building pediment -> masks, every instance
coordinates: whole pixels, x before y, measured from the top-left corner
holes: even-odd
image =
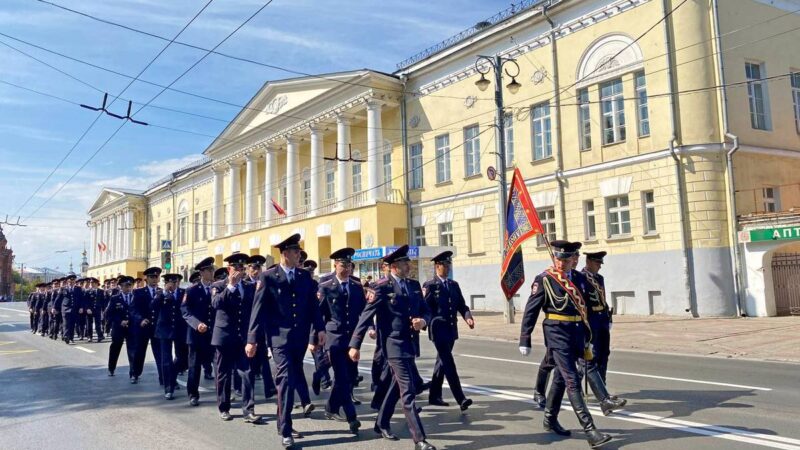
[[[92,217],[103,209],[110,205],[117,203],[122,199],[127,198],[141,198],[142,194],[137,191],[133,191],[124,189],[104,188],[99,195],[97,199],[87,213]]]

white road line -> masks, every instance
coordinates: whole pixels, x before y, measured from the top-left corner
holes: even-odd
[[[689,383],[713,385],[726,387],[730,387],[749,390],[768,391],[772,391],[772,388],[726,383],[692,379],[671,377],[626,372],[614,371],[609,370],[608,373],[619,375],[646,378],[674,381]],[[535,362],[515,360],[466,354],[457,354],[456,356],[479,359],[513,363],[538,366],[540,364]]]
[[[80,346],[73,346],[73,348],[89,353],[97,353],[93,350],[91,350],[87,348]]]
[[[0,307],[0,309],[8,311],[14,312],[18,313],[23,311],[19,309],[8,308],[4,307]]]
[[[10,316],[9,315],[1,314],[0,313],[0,318],[10,318]]]
[[[5,326],[16,327],[17,324],[13,323],[0,323],[0,326]]]
[[[17,315],[20,317],[28,317],[29,319],[30,315],[28,314],[18,313]]]
[[[201,386],[199,387],[198,388],[198,392],[207,392],[205,393],[212,392],[212,391],[208,389]],[[186,382],[184,382],[178,378],[177,383],[185,388],[186,388],[187,385]]]

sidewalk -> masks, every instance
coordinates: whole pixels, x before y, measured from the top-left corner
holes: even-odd
[[[612,350],[630,350],[654,353],[675,353],[705,356],[781,361],[800,362],[800,317],[742,318],[682,318],[670,316],[619,316],[614,316],[612,331]],[[505,340],[516,343],[520,332],[521,312],[516,315],[514,324],[504,324],[503,313],[487,312],[474,312],[477,327],[472,331],[461,322],[459,329],[460,336],[465,337]],[[533,333],[534,343],[539,345],[543,343],[540,319]]]

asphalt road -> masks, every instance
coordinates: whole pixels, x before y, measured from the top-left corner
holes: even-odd
[[[124,348],[116,378],[107,376],[108,343],[81,343],[72,347],[30,333],[24,304],[0,303],[0,449],[96,449],[139,448],[158,449],[281,448],[276,429],[274,400],[265,401],[258,386],[256,412],[264,416],[266,424],[253,425],[242,422],[237,404],[231,409],[237,420],[222,423],[217,415],[212,382],[205,381],[199,408],[188,407],[183,390],[177,392],[178,400],[164,401],[152,360],[148,360],[142,382],[137,385],[128,384]],[[746,449],[755,448],[800,449],[800,365],[618,351],[611,356],[609,389],[630,401],[627,408],[604,418],[595,407],[592,412],[600,429],[613,435],[614,440],[602,448],[651,449]],[[425,408],[421,416],[431,443],[443,449],[525,448],[547,445],[557,449],[588,449],[571,410],[562,411],[561,424],[575,432],[569,439],[542,432],[542,412],[531,405],[531,387],[543,349],[535,348],[532,357],[522,358],[514,344],[485,340],[461,339],[456,346],[456,358],[463,384],[475,403],[465,415],[455,407],[429,407],[423,395],[418,402]],[[405,449],[414,448],[400,410],[395,415],[392,428],[402,439],[398,443],[381,440],[370,430],[375,416],[366,403],[358,408],[364,427],[358,440],[346,433],[346,424],[324,420],[321,412],[327,393],[314,400],[318,407],[310,419],[296,418],[295,427],[306,435],[297,443],[304,448]],[[418,364],[424,377],[431,373],[435,353],[427,341]],[[371,346],[365,346],[362,356],[365,362],[371,360]],[[362,388],[356,396],[368,401],[370,393]],[[445,400],[453,400],[445,389]]]

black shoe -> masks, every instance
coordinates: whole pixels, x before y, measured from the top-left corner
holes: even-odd
[[[174,400],[174,393],[170,392],[166,393],[165,394],[164,396],[166,400]]]
[[[195,407],[199,405],[199,399],[196,397],[191,397],[189,401],[189,405]]]
[[[300,439],[303,438],[303,435],[298,431],[292,428],[291,430],[291,434],[292,438],[296,439]]]
[[[310,403],[311,404],[303,405],[302,410],[303,408],[303,416],[307,418],[310,417],[311,413],[313,412],[315,408],[314,404]]]
[[[265,398],[268,399],[272,398],[273,396],[277,395],[277,391],[276,389],[272,389],[270,390],[265,392]]]
[[[320,385],[321,381],[320,378],[316,372],[314,372],[312,376],[312,391],[313,391],[315,395],[319,396],[320,394]]]
[[[249,413],[243,417],[243,420],[247,423],[251,423],[256,424],[260,423],[262,419],[261,416],[256,415],[253,413]]]
[[[608,398],[600,403],[600,407],[602,412],[605,417],[609,415],[616,410],[621,409],[627,401],[613,401],[609,398]]]
[[[546,405],[546,396],[538,392],[535,392],[533,398],[534,402],[537,404],[540,409],[544,409]]]
[[[420,441],[422,442],[417,442],[415,445],[415,450],[437,450],[435,449],[437,448],[430,444],[425,441]]]
[[[224,421],[229,421],[233,420],[233,418],[229,412],[227,411],[220,413],[220,419]]]
[[[133,384],[137,384],[138,382],[138,377],[133,377],[130,379],[130,383]]]
[[[283,437],[282,440],[282,445],[285,449],[289,449],[294,448],[295,443],[293,437],[289,436],[291,437]]]
[[[113,377],[114,375],[114,371],[109,371],[108,375],[109,377]]]
[[[324,379],[321,383],[321,386],[322,390],[328,390],[332,388],[332,384],[330,380],[325,381]]]
[[[353,421],[348,422],[349,428],[352,434],[358,436],[360,427],[361,427],[361,422],[357,420],[353,420]]]
[[[467,398],[460,404],[460,410],[463,412],[467,410],[473,403],[473,402],[471,399]]]
[[[377,434],[381,435],[383,439],[394,441],[396,441],[400,439],[389,430],[381,429],[376,423],[373,429]]]
[[[550,432],[554,433],[561,436],[571,436],[571,431],[564,429],[556,419],[549,419],[545,418],[543,424],[544,430]]]
[[[215,379],[213,375],[213,374],[206,372],[204,375],[204,379],[209,380],[213,380]]]
[[[362,402],[358,399],[356,398],[354,394],[351,394],[351,400],[353,404],[353,405],[358,406],[362,404]]]
[[[354,384],[355,386],[359,386],[359,385],[363,380],[364,379],[363,375],[357,375],[356,380],[355,378]]]
[[[440,398],[433,398],[429,399],[428,404],[434,406],[440,406],[444,407],[449,406],[449,403],[445,402]]]
[[[329,420],[332,420],[340,422],[347,422],[347,419],[342,416],[339,414],[335,413],[325,410],[324,413],[324,417]]]
[[[234,394],[234,396],[239,398],[243,398],[243,395],[241,391],[235,391]]]
[[[596,430],[591,430],[586,432],[587,440],[591,447],[592,448],[598,448],[612,439],[610,435],[600,432]]]
[[[420,387],[419,393],[429,390],[431,383],[430,381],[426,382],[423,382]]]

